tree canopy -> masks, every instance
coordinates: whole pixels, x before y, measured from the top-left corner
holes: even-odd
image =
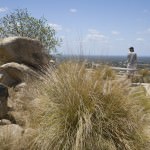
[[[6,14],[4,17],[0,18],[0,38],[10,37],[11,36],[15,36],[28,37],[34,39],[38,39],[43,45],[48,53],[51,53],[52,51],[56,51],[56,46],[59,45],[60,41],[57,37],[56,39],[56,33],[54,29],[48,24],[46,19],[43,17],[42,17],[39,19],[36,18],[31,16],[27,9],[17,9],[13,12],[10,12],[10,14]]]

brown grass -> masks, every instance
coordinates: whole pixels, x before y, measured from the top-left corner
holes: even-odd
[[[43,76],[43,80],[35,84],[30,91],[35,94],[39,101],[40,113],[36,109],[32,111],[33,117],[35,115],[33,122],[34,126],[38,122],[39,132],[32,145],[32,149],[52,150],[148,150],[147,146],[148,138],[143,131],[147,125],[147,117],[150,109],[149,98],[145,96],[145,94],[142,88],[131,88],[129,82],[125,80],[113,79],[111,73],[108,73],[106,68],[92,72],[88,72],[83,65],[75,63],[64,63],[52,73],[50,68]]]

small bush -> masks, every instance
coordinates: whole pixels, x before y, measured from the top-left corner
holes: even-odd
[[[106,73],[107,69],[96,70],[92,73],[87,71],[84,66],[74,63],[64,63],[55,72],[47,71],[43,77],[43,80],[35,85],[34,92],[40,101],[41,101],[40,106],[43,110],[42,119],[40,123],[39,133],[32,145],[32,149],[53,150],[144,150],[148,149],[146,146],[148,138],[143,131],[147,124],[147,116],[150,106],[149,101],[142,89],[130,87],[130,84],[124,80],[114,80],[103,77]]]
[[[134,83],[142,83],[143,81],[143,79],[141,75],[135,75],[131,78],[131,82]]]
[[[104,75],[102,75],[104,80],[108,79],[110,79],[108,80],[115,79],[115,71],[113,71],[110,67],[106,66],[103,66],[103,72],[102,70],[101,72],[102,69],[101,67],[101,70],[97,71],[98,73],[102,73]],[[96,72],[95,72],[95,73],[96,73]]]
[[[140,71],[139,69],[139,74],[144,77],[148,75],[150,75],[149,70],[147,69],[141,69]]]
[[[150,73],[149,69],[141,69],[139,72],[139,74],[141,77],[142,82],[146,83],[150,83]]]

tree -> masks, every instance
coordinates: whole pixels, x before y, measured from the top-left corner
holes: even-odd
[[[60,41],[55,35],[56,33],[54,29],[50,26],[48,25],[47,20],[43,17],[39,19],[37,19],[33,17],[28,13],[27,9],[17,9],[9,14],[8,14],[0,19],[0,38],[3,38],[11,36],[16,36],[27,37],[35,39],[38,39],[42,43],[45,48],[47,53],[51,53],[52,51],[56,51],[56,46],[59,45]]]

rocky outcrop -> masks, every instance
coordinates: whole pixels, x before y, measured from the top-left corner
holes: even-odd
[[[28,79],[32,80],[33,78],[37,78],[38,76],[37,72],[36,72],[32,69],[27,66],[26,65],[13,62],[5,64],[1,66],[0,67],[0,72],[1,76],[0,78],[0,82],[10,87],[15,86],[20,83],[24,82],[27,78]]]
[[[0,136],[6,135],[7,132],[7,135],[11,135],[9,136],[14,137],[15,140],[17,137],[21,137],[21,136],[23,133],[23,128],[22,128],[19,126],[14,124],[10,124],[12,125],[0,126]]]
[[[8,89],[5,85],[1,84],[0,85],[0,119],[6,118],[5,117],[7,114],[8,110],[7,103],[9,94],[8,93]]]
[[[50,55],[48,55],[45,51],[45,50],[40,41],[33,39],[22,37],[8,37],[10,38],[5,38],[0,40],[0,63],[2,64],[0,67],[0,82],[8,86],[9,87],[14,87],[19,84],[25,81],[25,79],[30,79],[37,78],[38,75],[37,75],[39,71],[42,71],[42,68],[46,68],[47,65],[50,64]]]
[[[15,62],[27,65],[27,66],[31,66],[34,68],[39,69],[40,67],[45,65],[49,63],[49,56],[47,56],[43,47],[41,43],[37,40],[32,39],[28,38],[20,37],[11,37],[3,39],[0,42],[0,56],[1,60],[0,60],[2,64],[4,64],[10,62]]]
[[[28,95],[28,86],[32,86],[29,81],[39,80],[40,78],[39,72],[42,73],[42,68],[46,69],[45,65],[46,66],[50,64],[52,67],[55,63],[50,61],[50,56],[46,55],[45,51],[42,45],[39,41],[33,39],[20,37],[11,37],[0,40],[0,98],[0,149],[9,149],[13,150],[28,149],[28,144],[31,140],[34,135],[35,137],[36,131],[30,127],[33,125],[30,125],[30,119],[32,119],[30,115],[32,111],[30,107],[32,103],[36,107],[37,101],[30,102],[35,98],[31,95]],[[7,141],[4,143],[3,141]]]

